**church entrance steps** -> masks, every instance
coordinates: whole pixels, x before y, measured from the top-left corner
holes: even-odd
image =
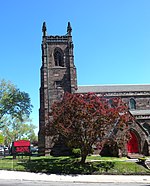
[[[144,157],[142,154],[136,153],[128,153],[127,157],[130,159],[136,159]]]

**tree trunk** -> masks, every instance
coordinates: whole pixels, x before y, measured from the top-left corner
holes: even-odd
[[[82,151],[81,149],[81,159],[80,163],[83,164],[85,163],[87,155],[88,155],[88,153],[87,149],[83,149]]]
[[[83,154],[81,154],[81,159],[80,163],[83,164],[85,163],[87,155]]]

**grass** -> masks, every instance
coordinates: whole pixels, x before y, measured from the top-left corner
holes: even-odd
[[[115,158],[95,156],[89,156],[87,157],[87,161],[88,162],[83,165],[79,163],[79,158],[67,157],[54,157],[50,156],[46,157],[31,157],[30,159],[27,157],[14,159],[10,156],[11,157],[7,157],[0,160],[0,169],[3,170],[27,171],[30,172],[38,172],[52,174],[115,174],[119,175],[119,174],[123,175],[136,174],[145,174],[143,175],[149,174],[150,176],[150,171],[144,167],[136,163],[132,162],[125,162],[126,158]]]
[[[102,161],[124,161],[128,159],[127,157],[117,158],[119,157],[102,157],[97,155],[95,156],[92,155],[87,157],[87,161],[97,161],[95,160]]]

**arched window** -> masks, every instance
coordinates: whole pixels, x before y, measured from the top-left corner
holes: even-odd
[[[114,103],[112,99],[109,99],[108,103],[110,107],[114,107]]]
[[[132,97],[129,102],[129,108],[134,110],[135,108],[136,110],[136,102]]]
[[[54,56],[55,66],[59,66],[64,67],[63,53],[61,49],[59,48],[55,48],[54,52]]]

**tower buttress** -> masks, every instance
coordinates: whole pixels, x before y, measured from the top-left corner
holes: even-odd
[[[48,114],[52,105],[54,101],[61,99],[64,93],[65,92],[75,93],[77,86],[76,68],[74,64],[73,45],[72,38],[71,34],[72,30],[70,22],[68,22],[67,30],[67,34],[66,35],[58,36],[59,35],[51,36],[53,35],[47,36],[46,31],[47,31],[46,27],[46,23],[44,21],[42,28],[43,35],[42,40],[42,56],[41,77],[40,98],[39,121],[39,149],[41,153],[45,154],[49,154],[51,148],[50,137],[46,137],[43,132],[42,132],[45,126],[48,122]]]

